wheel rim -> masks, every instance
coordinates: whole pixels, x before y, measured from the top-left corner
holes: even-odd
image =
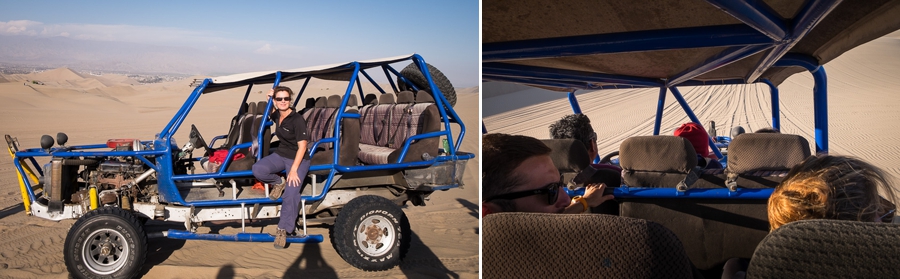
[[[369,256],[377,257],[385,254],[391,250],[394,245],[397,238],[395,228],[389,220],[383,216],[378,215],[374,215],[366,218],[358,225],[355,231],[357,243],[362,252]]]
[[[119,232],[108,229],[102,229],[92,232],[82,245],[82,253],[86,266],[93,272],[97,274],[104,275],[110,274],[119,270],[127,262],[129,253],[129,247],[123,235]]]

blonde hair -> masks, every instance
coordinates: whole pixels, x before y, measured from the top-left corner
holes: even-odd
[[[859,159],[845,156],[819,155],[808,158],[793,168],[781,184],[776,187],[768,201],[768,217],[771,231],[783,225],[795,221],[809,219],[828,219],[866,221],[873,221],[892,208],[888,208],[895,201],[893,188],[887,181],[883,170]],[[880,189],[890,202],[885,204],[879,194]]]

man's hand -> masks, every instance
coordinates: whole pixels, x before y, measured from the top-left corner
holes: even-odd
[[[267,96],[269,99],[273,98],[275,92],[273,87],[272,90],[271,88],[267,94]]]
[[[292,187],[299,187],[302,182],[297,174],[297,170],[293,169],[288,173],[287,180],[287,186]]]

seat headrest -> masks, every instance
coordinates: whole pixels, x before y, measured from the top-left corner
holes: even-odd
[[[256,107],[255,115],[256,114],[260,114],[260,115],[265,113],[265,110],[268,104],[267,101],[258,101]]]
[[[358,97],[357,95],[351,94],[350,94],[349,98],[347,105],[349,107],[355,107],[359,106]]]
[[[312,97],[306,99],[305,107],[303,108],[310,108],[314,107],[316,103],[316,99]]]
[[[258,109],[257,108],[257,103],[255,102],[250,102],[249,104],[248,102],[246,113],[251,114],[257,114]]]
[[[692,278],[692,266],[681,242],[673,232],[658,223],[641,219],[601,214],[502,213],[495,213],[484,216],[482,231],[483,242],[482,256],[483,264],[482,269],[484,279],[505,278],[592,278],[600,276],[606,278]]]
[[[370,93],[365,96],[363,101],[363,105],[377,105],[378,103],[378,99],[377,95],[373,94]]]
[[[342,101],[342,97],[338,95],[332,95],[327,98],[326,105],[326,107],[331,108],[336,108],[340,107]]]
[[[416,94],[416,102],[419,103],[435,103],[435,101],[431,94],[423,90],[419,90]]]
[[[837,220],[818,219],[795,221],[782,226],[768,234],[759,244],[754,252],[746,274],[748,278],[900,278],[900,257],[893,256],[900,250],[900,240],[896,237],[900,232],[900,227],[896,224]]]
[[[395,98],[394,93],[386,93],[379,96],[379,104],[395,104]]]
[[[413,92],[409,91],[402,91],[397,94],[397,103],[401,104],[405,104],[414,103],[415,100],[415,96]]]
[[[728,162],[726,171],[730,173],[742,174],[757,171],[784,171],[789,170],[794,166],[798,164],[811,155],[809,142],[801,136],[797,135],[770,133],[745,133],[734,138],[729,145],[728,152]]]
[[[685,138],[674,136],[639,136],[626,139],[621,143],[619,156],[620,164],[624,171],[643,171],[673,173],[687,173],[697,165],[698,161],[697,155],[691,143]]]
[[[326,97],[317,97],[316,100],[314,107],[321,108],[327,107],[327,101]]]
[[[579,172],[590,164],[590,160],[587,149],[584,146],[580,141],[572,139],[543,139],[542,142],[552,150],[550,156],[554,164],[561,173],[570,172]]]

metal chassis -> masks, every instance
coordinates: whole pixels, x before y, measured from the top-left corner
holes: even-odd
[[[763,83],[770,87],[772,102],[772,124],[774,129],[780,129],[779,89],[766,79],[759,79],[760,75],[771,67],[802,67],[813,75],[815,82],[813,92],[816,154],[828,154],[827,77],[824,69],[814,57],[788,53],[788,51],[839,4],[842,0],[808,0],[791,23],[786,23],[763,1],[719,0],[706,1],[733,16],[744,24],[629,32],[528,40],[482,44],[482,79],[488,81],[511,82],[534,86],[564,88],[569,90],[568,99],[574,113],[581,113],[575,94],[576,90],[592,90],[638,88],[660,88],[653,135],[658,135],[667,91],[671,92],[693,123],[702,124],[680,93],[678,86],[692,86]],[[694,48],[701,47],[729,47],[716,55],[674,76],[662,79],[587,72],[503,63],[510,61],[585,55]],[[681,192],[673,188],[652,188],[618,187],[613,194],[618,198],[768,199],[773,189],[691,189]],[[748,75],[741,79],[705,80],[693,80],[701,75],[766,50],[771,50]],[[722,158],[721,152],[714,148],[717,157]],[[487,129],[482,122],[482,132],[486,133]],[[710,138],[711,147],[715,144]]]
[[[178,191],[176,183],[210,179],[223,179],[252,177],[252,171],[225,172],[234,152],[239,149],[251,147],[251,142],[232,146],[227,158],[217,173],[175,175],[173,171],[174,157],[180,149],[172,138],[198,100],[213,79],[207,78],[193,90],[186,101],[172,119],[152,141],[141,141],[141,151],[95,151],[91,149],[107,149],[106,144],[83,145],[46,150],[34,148],[16,152],[13,162],[22,179],[28,200],[22,202],[32,206],[29,214],[52,220],[76,218],[85,213],[79,205],[66,205],[61,214],[49,212],[47,206],[40,204],[37,200],[31,180],[27,177],[20,160],[30,159],[32,169],[36,169],[43,176],[42,170],[35,157],[54,157],[75,158],[87,156],[134,157],[156,172],[159,196],[148,203],[135,202],[133,206],[136,214],[152,218],[156,206],[160,204],[165,206],[167,221],[186,222],[186,227],[190,228],[190,222],[239,219],[243,221],[251,217],[249,205],[259,205],[258,214],[270,218],[279,217],[281,200],[271,200],[267,198],[248,198],[242,199],[185,201]],[[458,148],[461,144],[467,128],[435,84],[423,58],[416,53],[407,58],[379,63],[369,63],[351,62],[344,70],[352,74],[335,118],[334,136],[314,143],[310,149],[315,150],[320,143],[334,143],[332,162],[336,162],[340,151],[340,128],[342,118],[360,118],[359,113],[348,113],[344,111],[355,84],[362,100],[362,86],[358,77],[361,72],[382,94],[387,93],[365,72],[365,68],[381,67],[395,93],[399,90],[390,76],[394,74],[417,91],[417,87],[401,76],[390,64],[408,60],[412,60],[424,74],[431,88],[444,125],[444,131],[416,135],[407,140],[396,163],[362,166],[346,166],[338,164],[312,165],[310,171],[328,170],[329,173],[321,192],[310,196],[302,196],[301,209],[305,215],[305,203],[323,200],[341,175],[348,173],[384,170],[399,170],[428,167],[434,164],[474,158],[473,153],[458,153]],[[447,136],[449,148],[446,153],[430,160],[403,163],[410,144],[416,139]],[[268,234],[246,234],[210,236],[171,230],[166,234],[169,238],[235,241],[274,241]],[[322,235],[303,237],[289,237],[288,242],[322,242]],[[257,133],[258,143],[262,144],[264,128],[275,123],[266,120]],[[450,123],[459,124],[460,130],[454,143]],[[431,190],[444,190],[459,187],[460,183],[435,187]],[[299,100],[313,74],[308,74],[297,98]],[[248,88],[241,103],[246,102],[253,85],[252,81],[247,81]],[[267,119],[274,102],[269,100],[263,119]],[[282,72],[277,72],[273,87],[282,81]],[[213,147],[214,141],[225,136],[217,136],[208,144]],[[258,154],[257,159],[261,158],[263,154]],[[149,158],[155,158],[154,164]]]

